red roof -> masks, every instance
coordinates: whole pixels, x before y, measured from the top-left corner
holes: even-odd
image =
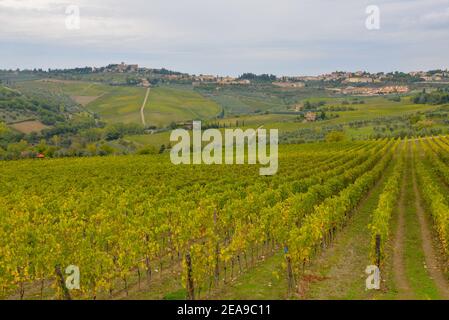
[[[37,156],[37,158],[45,158],[45,155],[44,155],[40,153],[38,153]]]

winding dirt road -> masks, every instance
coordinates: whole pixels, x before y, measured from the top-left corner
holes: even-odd
[[[144,109],[147,102],[150,91],[150,88],[148,88],[146,92],[146,94],[142,105],[140,111],[142,123],[145,128],[146,126],[146,125],[144,113]]]

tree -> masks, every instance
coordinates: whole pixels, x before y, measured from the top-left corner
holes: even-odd
[[[311,103],[309,101],[305,101],[307,102],[304,102],[304,109],[308,110],[312,108]]]
[[[18,159],[21,155],[21,153],[25,151],[28,147],[28,145],[26,141],[22,140],[20,142],[14,143],[9,144],[7,147],[8,158],[14,159]]]
[[[326,142],[338,142],[342,141],[346,139],[345,133],[341,131],[331,131],[333,132],[329,132],[326,136]]]
[[[55,146],[59,146],[61,142],[61,138],[57,135],[53,135],[55,136],[52,136],[51,141],[51,143]]]
[[[97,147],[95,143],[91,143],[86,146],[86,150],[90,153],[89,154],[93,156],[97,154]]]
[[[100,149],[99,154],[102,155],[109,155],[114,154],[116,150],[112,147],[106,144],[102,144],[104,145],[101,145],[99,149]]]
[[[101,140],[103,134],[101,129],[97,128],[89,128],[91,129],[84,130],[80,135],[88,142],[95,142]]]
[[[217,117],[219,119],[223,119],[225,115],[225,112],[223,107],[221,111]]]
[[[153,146],[145,146],[141,148],[137,151],[137,154],[142,155],[154,155],[158,153],[158,150]]]
[[[105,138],[108,141],[116,140],[122,137],[123,137],[121,133],[116,129],[114,128],[110,128],[112,129],[107,130]]]
[[[48,147],[46,141],[43,139],[42,138],[37,146],[36,144],[36,148],[35,146],[37,152],[40,153],[45,154],[47,150]]]
[[[169,128],[172,129],[172,130],[177,128],[177,126],[176,122],[172,121],[169,125]]]

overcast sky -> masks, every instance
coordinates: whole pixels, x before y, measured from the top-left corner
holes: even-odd
[[[449,0],[209,0],[0,0],[0,68],[47,68],[85,66],[99,66],[123,61],[156,68],[162,67],[197,74],[237,75],[244,72],[271,73],[279,75],[316,74],[338,70],[401,71],[423,70],[449,67]],[[368,5],[377,5],[380,10],[380,30],[368,30],[365,25],[368,16],[366,9]],[[80,12],[80,29],[66,29],[67,15],[66,10],[69,5],[78,5]]]

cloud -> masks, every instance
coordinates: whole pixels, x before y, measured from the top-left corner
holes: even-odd
[[[35,10],[39,11],[44,10],[50,10],[56,6],[64,3],[68,3],[68,1],[46,0],[1,0],[0,5],[3,9],[24,10]]]
[[[425,14],[420,17],[420,23],[427,26],[449,28],[449,6],[447,9],[442,11]]]
[[[120,53],[124,60],[139,58],[137,62],[162,66],[168,65],[188,71],[198,70],[198,72],[235,70],[239,68],[254,68],[260,70],[264,67],[275,73],[293,66],[290,73],[304,70],[313,73],[317,65],[338,68],[350,65],[347,61],[348,56],[366,61],[366,68],[381,68],[381,63],[374,61],[382,50],[392,52],[401,49],[409,55],[393,64],[383,63],[387,66],[409,66],[405,62],[410,61],[410,69],[417,69],[416,61],[442,61],[442,50],[449,50],[449,45],[443,44],[449,37],[449,0],[347,0],[343,1],[325,0],[133,0],[122,1],[113,0],[0,0],[0,41],[14,43],[16,59],[29,54],[23,49],[30,45],[59,48],[55,51],[79,50],[84,52],[84,57],[90,53],[97,59],[102,52],[106,60],[114,52]],[[378,5],[381,13],[381,30],[369,31],[365,28],[366,7],[372,4]],[[81,29],[68,31],[65,26],[66,15],[65,10],[68,5],[78,5],[81,13]],[[410,51],[419,46],[421,41],[426,41],[426,58],[421,50]],[[75,59],[71,56],[67,64],[73,65]],[[7,57],[7,53],[3,52],[0,57]]]

